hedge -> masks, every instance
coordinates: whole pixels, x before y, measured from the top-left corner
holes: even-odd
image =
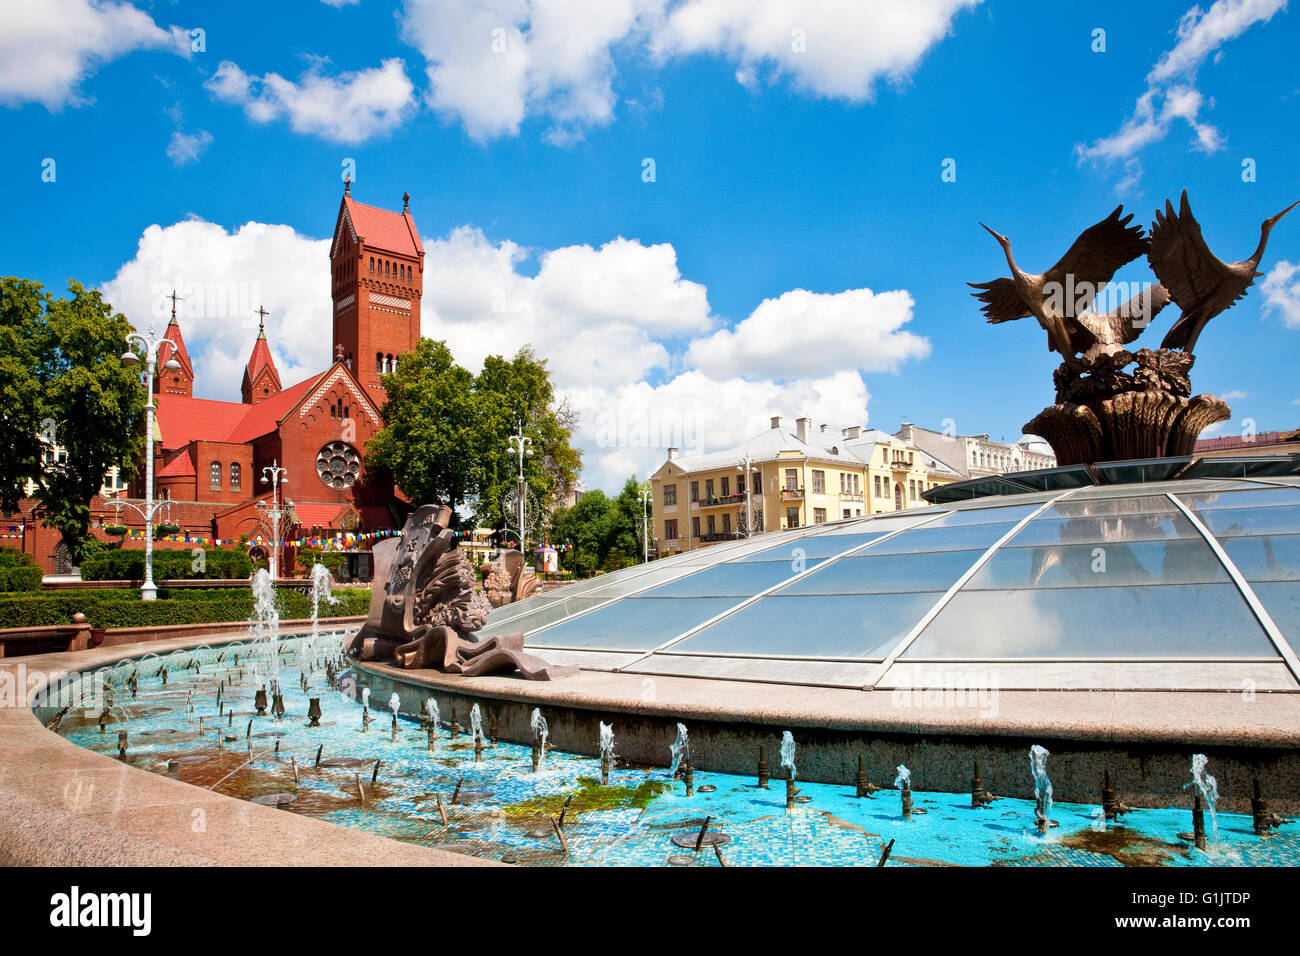
[[[25,592],[38,591],[42,588],[43,572],[31,555],[11,547],[2,547],[0,551],[0,592]]]
[[[246,579],[251,575],[253,567],[251,560],[245,552],[221,548],[205,550],[204,570],[200,572],[194,569],[195,555],[189,550],[158,549],[153,552],[153,576],[155,581],[170,579]],[[138,581],[144,578],[144,550],[115,549],[101,552],[85,560],[81,566],[82,580],[121,580]]]
[[[122,600],[121,594],[139,595],[138,591],[99,592],[95,591],[49,593],[36,597],[25,595],[21,597],[0,596],[0,627],[24,627],[70,624],[75,613],[84,613],[91,627],[115,628],[245,621],[253,616],[252,590],[245,588],[212,589],[175,590],[167,597],[150,602]],[[349,589],[336,593],[337,603],[321,605],[320,619],[361,615],[368,612],[370,594],[369,590]],[[276,596],[281,619],[305,619],[311,616],[310,595],[294,590],[280,590]]]

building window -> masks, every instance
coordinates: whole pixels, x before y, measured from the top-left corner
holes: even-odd
[[[825,472],[822,470],[814,470],[812,473],[812,489],[814,494],[825,494]]]
[[[695,539],[700,537],[700,519],[697,517],[692,517],[692,535]]]
[[[677,489],[675,484],[671,485],[665,485],[663,488],[663,505],[667,506],[671,505],[675,506],[677,502]],[[668,537],[676,537],[675,534]]]
[[[369,260],[371,274],[374,274],[375,270],[375,260],[373,256]]]
[[[844,508],[842,511],[842,517],[846,519],[850,517],[850,509]]]
[[[786,524],[788,528],[795,528],[799,527],[799,510],[796,506],[795,508],[787,508],[787,519]]]
[[[711,479],[707,479],[705,483],[705,496],[706,500],[712,500],[714,496],[714,481]]]
[[[785,486],[787,490],[792,491],[797,489],[797,469],[786,469],[785,474]]]
[[[695,503],[699,501],[699,486],[697,481],[692,481],[690,485],[691,493],[691,502]]]
[[[737,486],[736,484],[737,494],[745,494],[745,477],[743,473],[737,476]]]
[[[902,510],[904,507],[902,483],[895,484],[895,491],[894,493],[896,510]]]
[[[874,476],[874,492],[877,497],[881,496],[882,492],[881,487],[881,480],[880,476]]]
[[[670,519],[665,521],[665,538],[669,540],[677,539],[678,535],[678,523],[676,519]]]
[[[376,352],[376,373],[384,373],[384,368],[383,353]]]
[[[219,491],[222,489],[222,470],[221,463],[215,461],[210,464],[210,490]]]
[[[725,498],[730,496],[730,487],[729,483],[730,481],[729,477],[725,476],[720,478],[720,495]]]
[[[827,510],[824,508],[814,508],[814,524],[825,523],[827,519]]]
[[[861,488],[859,480],[860,476],[855,473],[852,477],[853,491],[855,494],[860,492]]]
[[[335,489],[349,487],[358,479],[360,468],[360,457],[355,448],[341,440],[325,445],[318,453],[316,464],[319,477],[326,486]]]
[[[707,524],[708,534],[712,537],[715,533],[715,515],[707,515]]]
[[[731,516],[725,513],[722,517],[722,530],[724,534],[729,534],[731,531]]]
[[[237,492],[241,490],[241,464],[232,462],[230,466],[230,491]]]

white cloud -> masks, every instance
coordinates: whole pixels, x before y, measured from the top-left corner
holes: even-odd
[[[725,57],[737,63],[736,80],[757,91],[762,71],[775,79],[787,75],[799,91],[858,102],[869,100],[878,78],[905,79],[928,50],[948,33],[954,16],[980,0],[912,0],[906,4],[883,0],[469,0],[405,0],[401,17],[404,38],[424,55],[429,83],[428,102],[443,115],[459,118],[472,138],[481,141],[518,133],[525,118],[542,115],[552,121],[543,138],[561,145],[582,137],[587,129],[611,122],[617,105],[615,53],[648,53],[659,62],[699,53]]]
[[[824,295],[797,289],[761,303],[751,315],[731,329],[723,329],[692,342],[687,353],[687,364],[723,376],[747,374],[780,378],[823,375],[841,368],[860,368],[871,371],[895,371],[904,360],[925,358],[931,349],[928,340],[900,328],[912,318],[913,300],[905,290],[877,293],[865,288]]]
[[[157,25],[149,15],[128,3],[113,3],[100,0],[45,0],[6,5],[0,37],[0,104],[16,106],[26,102],[38,102],[51,110],[82,102],[78,89],[81,81],[105,63],[140,49],[168,49],[188,55],[189,36],[177,27],[165,30]]]
[[[331,312],[327,240],[308,239],[287,226],[251,222],[230,233],[219,225],[195,219],[166,226],[150,225],[142,235],[135,255],[102,287],[107,300],[142,330],[152,317],[160,333],[169,315],[170,301],[164,298],[174,289],[184,299],[176,306],[187,348],[196,367],[195,394],[201,397],[238,401],[240,381],[256,335],[257,318],[252,311],[263,305],[271,314],[267,320],[267,334],[283,385],[287,386],[330,364],[333,346],[319,329],[329,327]]]
[[[574,245],[541,252],[530,275],[531,252],[508,240],[492,241],[476,228],[462,227],[439,239],[426,239],[423,334],[447,340],[459,363],[476,371],[488,354],[510,355],[526,344],[547,360],[557,388],[581,415],[577,444],[586,451],[583,480],[587,486],[616,490],[632,471],[645,477],[662,463],[669,445],[685,452],[724,449],[764,430],[771,415],[810,416],[817,422],[864,423],[869,396],[859,368],[885,369],[928,351],[928,343],[896,328],[911,316],[911,297],[904,291],[875,294],[863,289],[823,296],[797,291],[761,304],[731,338],[749,349],[760,337],[769,315],[792,316],[803,325],[797,338],[806,343],[817,325],[838,329],[839,362],[824,353],[813,362],[800,356],[789,366],[748,359],[729,369],[712,337],[719,321],[710,310],[706,287],[681,276],[673,246],[616,238],[598,247]],[[331,312],[327,241],[302,236],[288,226],[249,223],[233,231],[199,219],[147,228],[134,255],[103,288],[108,300],[141,328],[153,317],[160,331],[170,306],[165,297],[174,288],[181,294],[182,329],[197,371],[196,395],[234,401],[256,333],[256,307],[271,310],[266,331],[285,386],[329,364]],[[692,365],[700,341],[710,342],[708,367]]]
[[[403,61],[397,58],[385,59],[379,67],[327,76],[322,72],[320,63],[315,64],[295,83],[274,72],[258,77],[247,74],[233,61],[222,61],[205,86],[220,100],[242,106],[247,116],[255,122],[264,123],[285,117],[296,132],[317,135],[334,142],[358,143],[386,133],[399,126],[412,109],[414,87],[406,75]]]
[[[1221,398],[1226,401],[1229,401],[1241,399],[1248,397],[1249,393],[1242,390],[1230,390],[1219,396]]]
[[[173,134],[166,151],[167,156],[177,165],[183,165],[197,160],[213,141],[213,135],[204,129],[192,134],[187,134],[178,129]]]
[[[1196,148],[1211,154],[1222,148],[1224,139],[1216,127],[1199,119],[1205,97],[1195,86],[1198,71],[1213,52],[1218,64],[1222,45],[1238,37],[1255,23],[1267,21],[1286,4],[1286,0],[1217,0],[1207,11],[1195,6],[1186,11],[1178,21],[1176,45],[1163,54],[1146,77],[1147,87],[1137,100],[1133,112],[1115,133],[1087,145],[1079,144],[1075,152],[1080,161],[1124,162],[1124,176],[1116,188],[1124,194],[1137,186],[1142,170],[1137,155],[1142,149],[1167,137],[1177,119],[1192,127]]]
[[[611,122],[615,105],[613,48],[657,17],[665,0],[406,0],[400,16],[404,39],[420,50],[427,62],[429,103],[440,113],[460,118],[472,138],[482,141],[517,132],[526,115],[544,115],[553,122],[548,138],[563,142],[581,136],[583,129]]]
[[[979,0],[911,0],[905,4],[886,0],[815,0],[793,3],[788,0],[685,0],[673,9],[654,38],[654,48],[661,56],[709,53],[724,56],[738,63],[737,80],[748,88],[756,89],[765,70],[775,79],[789,77],[797,89],[821,96],[858,102],[871,100],[878,79],[903,80],[914,70],[927,51],[949,33],[955,15],[978,4]]]
[[[1265,299],[1265,311],[1278,311],[1287,327],[1300,329],[1300,265],[1284,260],[1279,260],[1267,274],[1260,287]]]

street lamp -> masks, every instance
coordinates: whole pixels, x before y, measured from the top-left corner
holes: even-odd
[[[269,575],[274,581],[278,576],[278,564],[281,521],[292,506],[292,501],[285,500],[285,507],[281,507],[279,493],[280,486],[287,483],[287,469],[279,465],[274,458],[272,465],[263,467],[262,484],[272,484],[272,505],[268,508],[265,501],[259,501],[256,506],[271,522],[273,545],[268,564]]]
[[[746,498],[746,537],[752,536],[753,530],[752,490],[753,480],[753,467],[754,461],[747,452],[740,460],[737,471],[743,473],[745,478]]]
[[[144,578],[141,590],[141,601],[152,601],[156,599],[156,587],[153,580],[152,554],[153,550],[153,517],[163,502],[155,502],[153,497],[154,483],[154,425],[155,407],[153,399],[153,383],[159,357],[164,345],[173,353],[163,366],[165,371],[178,371],[181,367],[175,356],[176,346],[174,341],[157,335],[151,318],[147,334],[132,332],[126,338],[127,346],[135,346],[144,351],[146,376],[146,463],[145,502],[143,508],[123,501],[141,515],[145,523],[145,545]],[[134,349],[129,347],[121,357],[122,364],[128,368],[134,367],[140,360]]]
[[[643,506],[643,534],[644,562],[648,564],[648,546],[649,542],[648,529],[648,504],[651,499],[652,494],[649,488],[643,487],[639,494],[639,498]]]
[[[522,431],[522,423],[518,422],[517,427],[518,431],[509,438],[506,450],[513,454],[517,454],[519,472],[517,482],[517,512],[519,540],[521,553],[525,550],[525,509],[527,494],[527,485],[524,475],[524,462],[526,458],[531,458],[534,454],[531,448],[532,440],[524,435]]]

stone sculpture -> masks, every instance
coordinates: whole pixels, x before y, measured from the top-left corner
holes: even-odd
[[[488,598],[474,588],[475,574],[448,525],[452,514],[447,507],[427,505],[416,510],[405,522],[402,537],[378,542],[372,550],[374,579],[369,617],[349,646],[349,653],[356,659],[391,662],[405,668],[429,668],[469,676],[514,671],[529,680],[553,680],[577,673],[577,667],[555,667],[523,650],[524,634],[520,632],[480,639],[473,633],[483,627],[493,607]]]
[[[489,572],[484,583],[484,589],[488,600],[493,608],[500,607],[513,602],[526,599],[536,593],[539,583],[536,575],[528,572],[523,554],[519,551],[512,549],[505,552],[502,557],[502,566]]]
[[[1108,217],[1083,232],[1057,263],[1041,275],[1025,272],[1015,264],[1008,238],[985,226],[1002,248],[1012,275],[983,283],[971,283],[988,322],[997,323],[1033,316],[1048,333],[1048,347],[1064,359],[1054,374],[1057,400],[1022,428],[1049,441],[1060,465],[1190,455],[1201,431],[1231,415],[1228,405],[1215,395],[1192,395],[1189,373],[1195,359],[1192,350],[1206,322],[1241,299],[1255,278],[1270,231],[1297,203],[1264,221],[1256,253],[1243,262],[1223,263],[1207,248],[1184,191],[1177,214],[1168,200],[1163,212],[1158,211],[1149,236],[1117,207]],[[1125,303],[1105,314],[1092,311],[1096,299],[1119,268],[1145,254],[1158,283],[1147,283]],[[1183,312],[1158,349],[1127,350],[1165,306],[1172,302]]]

